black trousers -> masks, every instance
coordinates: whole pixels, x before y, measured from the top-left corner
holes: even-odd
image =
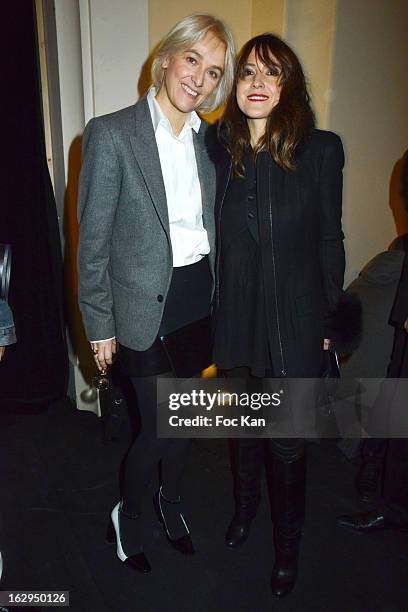
[[[162,439],[157,437],[157,377],[174,377],[170,364],[160,342],[155,342],[150,349],[143,351],[135,351],[121,345],[119,351],[119,364],[123,372],[130,377],[135,392],[140,419],[141,427],[139,434],[128,453],[126,459],[122,489],[123,509],[129,515],[139,514],[141,503],[147,487],[160,461],[161,467],[161,482],[165,497],[173,501],[180,495],[179,487],[185,464],[186,453],[190,443],[189,439]],[[201,319],[209,315],[212,283],[207,256],[195,264],[173,269],[173,274],[158,335],[164,335]]]
[[[388,516],[391,521],[408,526],[408,439],[404,438],[394,438],[389,440],[385,462],[383,484],[384,513]]]

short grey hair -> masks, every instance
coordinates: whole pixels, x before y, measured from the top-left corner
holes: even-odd
[[[152,66],[152,81],[157,90],[161,87],[164,75],[164,70],[162,66],[164,59],[188,48],[195,43],[205,37],[210,32],[226,45],[225,65],[223,73],[213,93],[205,99],[197,110],[205,112],[212,112],[225,102],[231,91],[234,79],[235,49],[232,33],[220,19],[208,14],[193,14],[182,19],[172,28],[159,44]]]

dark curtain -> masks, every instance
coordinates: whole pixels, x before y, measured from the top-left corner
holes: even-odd
[[[43,129],[40,78],[36,37],[35,4],[27,0],[13,0],[2,5],[3,40],[6,44],[3,54],[2,89],[2,188],[0,219],[0,242],[12,245],[12,263],[9,302],[15,319],[17,343],[7,348],[4,360],[0,364],[0,400],[12,399],[29,404],[48,401],[63,396],[66,390],[68,367],[62,304],[62,258],[56,207],[47,165]]]

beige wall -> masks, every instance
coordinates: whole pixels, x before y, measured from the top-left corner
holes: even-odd
[[[343,139],[346,155],[344,201],[344,220],[347,260],[346,283],[354,278],[369,259],[388,246],[394,236],[408,230],[408,223],[398,192],[398,162],[408,145],[408,82],[406,76],[408,4],[405,0],[241,0],[175,0],[165,3],[161,0],[149,0],[149,42],[151,50],[173,24],[182,17],[193,12],[206,12],[216,14],[230,25],[238,49],[253,35],[269,30],[283,35],[299,55],[309,81],[318,126],[338,132]]]
[[[252,0],[246,0],[174,0],[164,3],[163,0],[150,0],[149,5],[149,32],[150,48],[152,49],[175,23],[184,16],[194,13],[209,13],[215,15],[224,20],[229,24],[233,31],[235,42],[238,48],[251,36],[252,12]]]
[[[252,0],[252,16],[251,37],[268,31],[280,35],[283,34],[285,18],[285,0]]]
[[[348,263],[348,279],[352,278],[370,258],[387,247],[396,234],[408,230],[407,220],[402,209],[402,202],[398,198],[398,180],[394,167],[408,145],[408,88],[407,69],[408,47],[407,25],[408,21],[408,3],[404,0],[343,0],[338,2],[333,67],[331,82],[334,97],[329,105],[328,126],[343,137],[347,161],[345,177],[344,206],[344,222]],[[395,217],[391,210],[390,203],[394,209]]]
[[[252,36],[268,30],[280,34],[283,30],[285,10],[285,0],[205,0],[173,0],[164,5],[163,0],[149,0],[149,32],[150,48],[152,49],[167,32],[176,21],[187,15],[197,12],[213,14],[224,20],[231,27],[236,45],[238,49]]]
[[[327,125],[327,102],[330,97],[330,86],[332,66],[332,54],[335,26],[336,0],[286,0],[285,21],[283,35],[299,57],[303,66],[309,85],[318,126],[324,129]]]

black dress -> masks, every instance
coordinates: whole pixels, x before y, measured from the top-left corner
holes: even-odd
[[[245,178],[233,177],[229,183],[220,218],[220,235],[221,241],[219,280],[220,291],[216,322],[214,345],[214,356],[218,369],[228,370],[238,367],[247,367],[253,376],[262,377],[272,370],[265,313],[265,307],[261,251],[259,243],[257,204],[256,171],[251,154],[249,152],[244,159],[245,171]]]

